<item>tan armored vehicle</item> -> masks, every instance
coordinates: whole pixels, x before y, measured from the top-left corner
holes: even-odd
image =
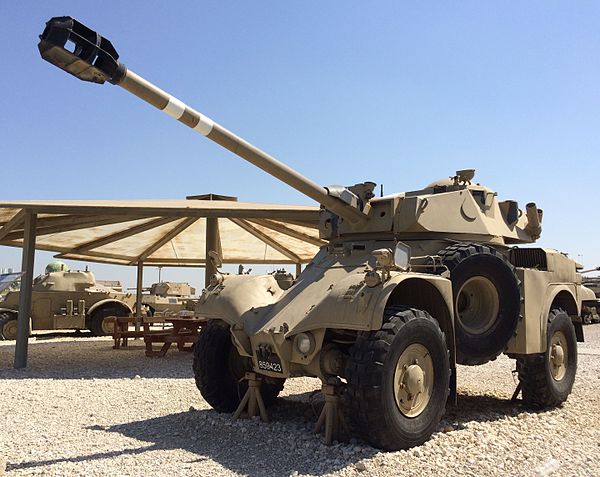
[[[584,324],[599,323],[600,321],[600,276],[590,277],[586,277],[584,276],[582,280],[583,289],[582,304],[582,310],[581,315]],[[600,267],[581,271],[581,275],[591,272],[600,271]]]
[[[131,312],[135,297],[97,284],[93,273],[89,271],[70,271],[63,262],[53,262],[46,267],[45,273],[35,278],[32,291],[32,308],[30,322],[30,330],[72,330],[89,329],[96,337],[112,333],[112,322],[104,320],[109,316],[125,316]],[[0,303],[0,340],[16,340],[18,307],[21,291],[13,290],[8,292]]]
[[[187,283],[173,282],[159,282],[153,284],[145,291],[149,292],[142,295],[142,304],[146,306],[150,317],[157,313],[177,313],[183,310],[192,309],[197,301],[196,290]]]
[[[327,443],[347,427],[370,443],[384,449],[403,449],[422,443],[434,432],[443,414],[448,397],[456,398],[456,362],[473,365],[487,362],[503,352],[515,359],[525,404],[532,407],[556,406],[568,398],[577,368],[577,340],[584,339],[580,320],[581,278],[572,259],[553,249],[517,247],[534,241],[540,236],[542,212],[531,202],[522,210],[514,200],[500,200],[492,189],[472,182],[475,171],[467,170],[414,191],[375,198],[375,183],[367,182],[348,187],[319,186],[126,68],[109,41],[69,17],[50,19],[38,45],[43,58],[83,80],[101,83],[108,79],[320,203],[320,236],[328,241],[289,289],[283,290],[273,275],[257,276],[216,274],[200,299],[196,313],[212,318],[200,335],[195,351],[194,368],[196,383],[206,401],[219,411],[266,415],[266,410],[281,390],[286,379],[298,376],[313,376],[322,379],[325,405],[315,428],[325,428]],[[214,264],[219,265],[219,255],[211,253]],[[68,41],[76,46],[70,50],[63,48]]]

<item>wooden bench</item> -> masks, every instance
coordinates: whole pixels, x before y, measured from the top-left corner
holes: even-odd
[[[164,325],[165,321],[163,317],[154,318],[146,317],[142,317],[142,329],[137,331],[134,329],[130,329],[130,325],[134,325],[137,321],[135,316],[118,317],[108,317],[107,320],[112,320],[114,326],[113,333],[113,338],[114,342],[113,349],[119,349],[122,347],[128,347],[128,338],[144,338],[146,335],[162,333],[166,330],[155,330],[150,328],[151,325],[162,324]]]
[[[171,317],[164,320],[173,326],[164,330],[152,331],[149,330],[149,325],[144,324],[144,330],[150,331],[144,333],[144,340],[146,348],[146,356],[151,357],[161,357],[165,355],[170,348],[172,344],[176,344],[179,351],[184,351],[191,352],[198,338],[199,328],[206,324],[207,320],[203,318],[193,317]],[[154,349],[154,343],[163,344],[159,350]]]

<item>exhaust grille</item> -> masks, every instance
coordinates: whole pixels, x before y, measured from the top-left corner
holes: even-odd
[[[540,248],[515,248],[510,250],[510,261],[515,267],[530,268],[541,270],[547,270],[547,259],[545,251]]]

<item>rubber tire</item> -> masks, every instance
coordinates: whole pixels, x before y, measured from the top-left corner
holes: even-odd
[[[574,326],[571,319],[566,312],[560,309],[554,309],[549,314],[546,337],[548,344],[555,331],[562,331],[567,339],[567,366],[566,373],[561,381],[557,381],[552,377],[549,364],[550,346],[543,354],[524,356],[517,359],[517,368],[519,379],[522,385],[522,392],[523,402],[526,407],[533,409],[539,409],[558,406],[565,401],[572,390],[577,368],[577,341]]]
[[[127,316],[128,313],[124,310],[114,307],[108,306],[107,308],[106,306],[94,311],[89,320],[86,326],[91,331],[94,336],[107,336],[111,334],[106,332],[102,328],[102,323],[105,318],[109,316]]]
[[[210,320],[208,324],[201,330],[194,350],[193,369],[196,385],[204,399],[218,412],[235,412],[248,387],[245,380],[240,381],[246,371],[252,371],[252,364],[250,358],[241,358],[232,342],[229,326],[221,320]],[[262,397],[266,407],[270,407],[276,400],[284,385],[286,379],[265,377],[260,389]],[[231,359],[239,365],[234,370]]]
[[[456,359],[459,364],[468,365],[476,365],[483,364],[495,358],[505,349],[508,342],[514,334],[520,317],[521,293],[521,284],[515,272],[514,266],[497,250],[489,246],[474,243],[452,245],[438,253],[443,263],[449,270],[452,284],[455,313]],[[495,287],[499,298],[499,311],[495,321],[489,329],[480,334],[472,334],[465,329],[457,317],[457,305],[458,293],[464,283],[469,279],[476,276],[482,276],[490,280]]]
[[[424,443],[436,429],[444,412],[449,390],[450,373],[449,354],[444,334],[441,330],[437,321],[424,311],[405,307],[392,306],[385,309],[383,324],[380,330],[360,333],[356,342],[351,348],[346,370],[347,387],[344,400],[353,431],[375,447],[390,451],[405,449]],[[394,392],[394,382],[395,367],[402,352],[413,343],[420,343],[429,350],[432,358],[435,378],[431,397],[423,412],[416,417],[408,418],[401,413],[396,403]]]
[[[11,321],[17,321],[17,319],[13,314],[4,312],[0,314],[0,340],[6,341],[7,340],[13,340],[16,338],[11,338],[4,336],[3,330],[5,325],[6,324]]]

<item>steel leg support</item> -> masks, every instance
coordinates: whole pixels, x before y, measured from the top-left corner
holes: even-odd
[[[265,405],[260,391],[260,387],[262,383],[260,376],[253,372],[247,372],[244,378],[242,378],[248,382],[248,388],[233,416],[233,419],[238,419],[244,410],[246,410],[248,417],[254,417],[260,415],[262,421],[268,422],[269,420]]]
[[[315,432],[320,433],[324,427],[326,445],[331,445],[334,440],[340,441],[344,441],[348,439],[350,435],[349,429],[344,416],[341,404],[340,393],[344,386],[338,378],[329,378],[322,384],[322,392],[325,399],[325,403],[320,415],[315,426]]]

